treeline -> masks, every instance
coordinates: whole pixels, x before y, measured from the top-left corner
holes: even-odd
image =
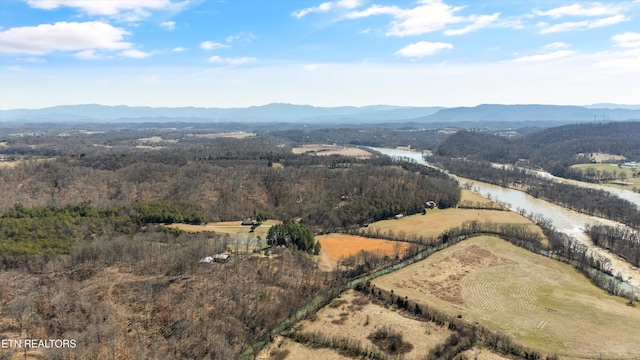
[[[610,171],[591,168],[584,169],[576,168],[568,168],[558,175],[560,176],[576,180],[595,183],[599,183],[618,180],[621,181],[626,181],[629,176],[626,171],[622,169],[619,171],[615,169]],[[636,171],[631,172],[632,177],[640,176],[640,172]]]
[[[620,256],[635,267],[640,267],[640,233],[623,227],[615,227],[607,225],[597,224],[587,225],[584,231],[590,238],[594,245],[604,248]]]
[[[602,217],[623,223],[635,228],[640,228],[640,211],[635,204],[605,191],[556,182],[536,176],[523,169],[512,167],[495,167],[487,162],[482,162],[438,157],[431,160],[455,174],[468,178],[506,187],[512,187],[522,190],[535,197],[543,199],[579,212]]]

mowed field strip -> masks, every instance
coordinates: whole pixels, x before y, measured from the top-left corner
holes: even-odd
[[[371,233],[377,231],[384,234],[392,231],[397,237],[401,232],[408,236],[415,235],[415,236],[436,237],[444,231],[460,225],[467,221],[477,221],[484,223],[488,221],[497,224],[520,224],[528,226],[541,232],[541,230],[530,220],[514,212],[508,211],[450,208],[442,210],[438,209],[428,209],[426,215],[417,214],[403,217],[402,219],[384,220],[373,223],[366,228],[361,228],[362,231]]]
[[[640,307],[629,307],[623,298],[612,296],[592,284],[571,266],[522,249],[496,237],[481,236],[469,239],[436,253],[424,260],[371,281],[375,286],[387,290],[393,290],[397,296],[404,296],[470,321],[476,321],[489,328],[507,335],[523,345],[548,353],[555,353],[568,357],[597,357],[601,355],[606,358],[640,359]]]

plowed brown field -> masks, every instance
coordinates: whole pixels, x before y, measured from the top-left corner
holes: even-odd
[[[362,250],[381,255],[394,256],[398,253],[401,257],[411,244],[410,243],[369,238],[342,234],[327,234],[315,237],[322,244],[322,252],[331,260],[336,262],[340,259],[356,254]]]

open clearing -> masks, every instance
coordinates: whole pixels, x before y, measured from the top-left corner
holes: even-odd
[[[40,158],[34,159],[36,158],[32,159],[15,160],[9,161],[0,161],[0,168],[11,168],[24,163],[33,162],[41,162],[54,160],[56,158]]]
[[[621,168],[616,165],[612,164],[579,164],[575,165],[572,165],[571,168],[575,168],[583,170],[592,169],[600,172],[617,173],[618,179],[611,181],[603,182],[605,185],[622,189],[629,190],[633,189],[635,187],[640,187],[640,177],[633,177],[634,173],[640,171],[640,169],[625,168]],[[618,176],[622,173],[626,174],[626,178],[624,180]]]
[[[349,290],[316,313],[312,318],[301,322],[294,327],[294,331],[302,333],[312,333],[316,332],[331,336],[349,338],[360,342],[363,348],[379,350],[367,337],[376,330],[387,327],[403,334],[403,341],[411,344],[414,348],[409,352],[404,354],[404,359],[423,359],[433,347],[444,342],[451,332],[445,328],[430,322],[424,322],[406,317],[397,312],[370,302],[367,297],[353,290]],[[258,359],[268,359],[276,357],[271,355],[274,350],[289,351],[287,359],[347,359],[334,351],[327,349],[311,349],[288,339],[277,338],[259,354]],[[316,351],[322,351],[321,355],[315,355]]]
[[[527,251],[495,237],[484,236],[469,239],[437,253],[422,261],[372,281],[378,287],[429,305],[471,321],[476,321],[489,328],[508,335],[521,344],[545,352],[571,357],[595,357],[599,356],[629,359],[640,359],[640,351],[638,330],[640,326],[640,307],[627,306],[624,299],[612,296],[591,284],[588,279],[579,273],[571,266]]]
[[[498,224],[520,224],[529,226],[533,229],[540,230],[532,221],[514,212],[508,211],[484,210],[453,208],[441,210],[439,209],[432,209],[428,210],[426,215],[418,214],[404,217],[398,220],[385,220],[376,222],[369,225],[368,228],[362,228],[361,231],[372,233],[378,231],[383,234],[392,231],[397,237],[401,232],[408,236],[436,237],[444,231],[454,227],[458,226],[467,221],[478,221],[482,223],[489,221]]]
[[[461,198],[458,206],[471,207],[483,208],[498,209],[504,209],[504,207],[497,203],[475,192],[465,189],[461,189]]]
[[[612,162],[617,162],[626,160],[626,157],[625,157],[621,155],[617,155],[605,153],[592,153],[586,156],[591,160],[597,162],[595,163]]]
[[[292,151],[295,154],[301,154],[306,153],[319,156],[340,155],[366,159],[371,157],[373,155],[371,153],[365,150],[359,148],[325,144],[307,144],[299,147],[293,148]]]
[[[321,243],[322,247],[321,251],[331,260],[336,263],[341,259],[358,253],[364,250],[380,256],[402,256],[411,245],[411,243],[369,238],[357,236],[334,233],[330,234],[317,236],[316,239]]]
[[[208,223],[203,225],[193,225],[177,223],[166,225],[166,227],[179,229],[188,232],[203,232],[207,231],[232,235],[235,234],[249,234],[252,226],[245,225],[241,225],[241,220],[237,221]],[[252,234],[257,237],[260,236],[264,239],[272,225],[281,223],[281,221],[275,220],[266,220],[261,225],[256,228]]]
[[[220,138],[226,138],[243,139],[256,136],[256,133],[238,131],[236,132],[219,132],[213,133],[197,134],[193,134],[194,137],[201,138],[213,139]]]

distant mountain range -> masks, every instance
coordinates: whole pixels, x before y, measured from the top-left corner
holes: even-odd
[[[371,123],[410,122],[419,124],[476,122],[480,123],[513,122],[531,123],[540,121],[561,123],[640,120],[640,105],[598,104],[603,107],[581,106],[530,105],[481,105],[474,107],[445,108],[441,107],[407,107],[383,105],[356,107],[320,107],[275,103],[262,106],[255,106],[244,108],[203,108],[191,107],[167,108],[92,105],[67,105],[33,110],[27,109],[6,110],[0,111],[1,122],[120,122],[285,122],[308,123]]]

